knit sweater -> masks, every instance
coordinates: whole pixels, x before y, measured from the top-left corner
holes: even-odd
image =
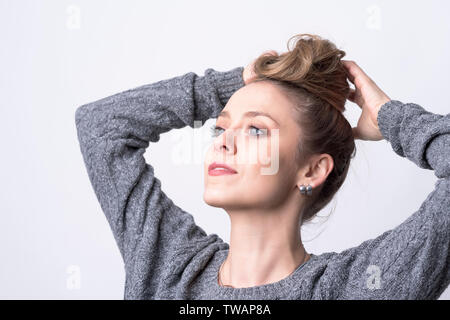
[[[89,179],[104,214],[110,226],[124,262],[125,280],[124,299],[185,299],[190,300],[213,299],[395,299],[437,299],[450,283],[450,115],[433,114],[416,104],[392,100],[382,105],[377,117],[380,131],[395,153],[411,161],[421,168],[433,170],[437,178],[434,189],[428,195],[419,208],[400,224],[375,238],[364,241],[359,245],[340,252],[310,253],[311,257],[288,276],[276,282],[257,286],[240,288],[224,287],[218,284],[218,270],[228,253],[229,245],[216,234],[208,234],[196,224],[192,215],[176,205],[161,189],[161,182],[154,174],[154,168],[145,161],[144,154],[150,142],[158,142],[161,133],[187,126],[194,127],[194,120],[205,121],[218,115],[234,92],[245,85],[243,81],[243,66],[222,72],[207,68],[203,77],[193,72],[130,89],[78,107],[75,112],[76,128],[81,151]]]

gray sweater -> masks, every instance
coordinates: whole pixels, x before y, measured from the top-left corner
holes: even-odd
[[[161,189],[161,182],[154,174],[154,168],[145,161],[144,154],[150,142],[158,142],[160,134],[176,128],[194,125],[194,120],[206,121],[217,116],[234,92],[243,86],[243,66],[224,72],[207,69],[203,77],[190,72],[183,75],[130,89],[78,107],[75,113],[76,125],[81,151],[93,189],[110,226],[124,262],[126,276],[124,299],[403,299],[437,299],[450,283],[450,113],[444,116],[426,111],[420,105],[392,100],[381,107],[378,117],[380,131],[397,155],[407,158],[421,168],[433,170],[437,178],[434,189],[428,195],[418,210],[396,227],[376,237],[339,253],[331,252],[311,255],[311,259],[301,265],[290,275],[275,283],[243,288],[221,287],[217,280],[219,266],[227,256],[229,245],[216,234],[208,234],[196,224],[192,215],[173,203]]]

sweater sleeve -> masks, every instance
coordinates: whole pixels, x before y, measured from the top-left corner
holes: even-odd
[[[437,177],[434,188],[422,203],[420,208],[399,225],[375,238],[365,241],[358,246],[343,251],[335,256],[328,265],[326,272],[333,279],[326,288],[328,297],[335,299],[438,299],[450,282],[450,132],[450,114],[444,115],[434,114],[413,103],[403,103],[397,100],[391,100],[383,105],[378,114],[378,125],[383,136],[390,144],[395,153],[410,160],[421,168],[432,170]]]
[[[204,230],[195,224],[193,216],[175,205],[161,189],[161,182],[154,174],[154,168],[145,161],[144,154],[150,142],[158,142],[160,134],[176,128],[194,127],[194,121],[205,121],[218,115],[234,92],[244,85],[243,78],[243,67],[239,67],[223,72],[207,69],[204,76],[199,76],[192,72],[183,75],[134,88],[78,107],[75,113],[76,127],[81,151],[91,184],[104,214],[111,228],[126,267],[133,264],[137,252],[146,259],[139,262],[140,268],[149,268],[155,277],[162,271],[170,252],[181,244],[200,239],[207,236]],[[145,242],[142,247],[139,242]]]

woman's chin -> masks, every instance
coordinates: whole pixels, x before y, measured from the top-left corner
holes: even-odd
[[[223,192],[223,190],[221,193],[217,192],[213,192],[212,190],[206,190],[204,193],[203,198],[204,202],[209,205],[214,207],[218,207],[222,208],[227,206],[228,203],[229,205],[230,200]]]

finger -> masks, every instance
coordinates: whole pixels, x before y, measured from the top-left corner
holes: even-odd
[[[353,102],[355,102],[355,89],[350,88],[349,90],[349,94],[347,98],[349,100]]]
[[[352,62],[347,60],[341,60],[344,67],[345,72],[346,72],[348,79],[354,84],[355,75],[353,74],[351,70],[352,66]]]
[[[351,76],[350,74],[349,74],[347,70],[346,69],[346,73],[349,84],[355,85],[354,82],[354,78],[352,81]]]
[[[355,86],[359,86],[360,85],[364,82],[370,81],[371,80],[369,76],[363,71],[361,67],[354,62],[355,61],[342,60],[345,67],[346,67],[347,73],[349,79]],[[356,80],[358,83],[357,85],[355,82]]]
[[[372,80],[363,70],[359,65],[357,65],[355,61],[343,60],[342,60],[344,65],[347,69],[350,81],[356,86],[360,86],[364,82],[372,81]],[[355,80],[357,80],[358,84],[355,83]]]
[[[358,102],[356,96],[356,90],[351,88],[350,89],[349,96],[346,98],[350,101],[354,103],[361,109],[362,109],[362,107]]]

